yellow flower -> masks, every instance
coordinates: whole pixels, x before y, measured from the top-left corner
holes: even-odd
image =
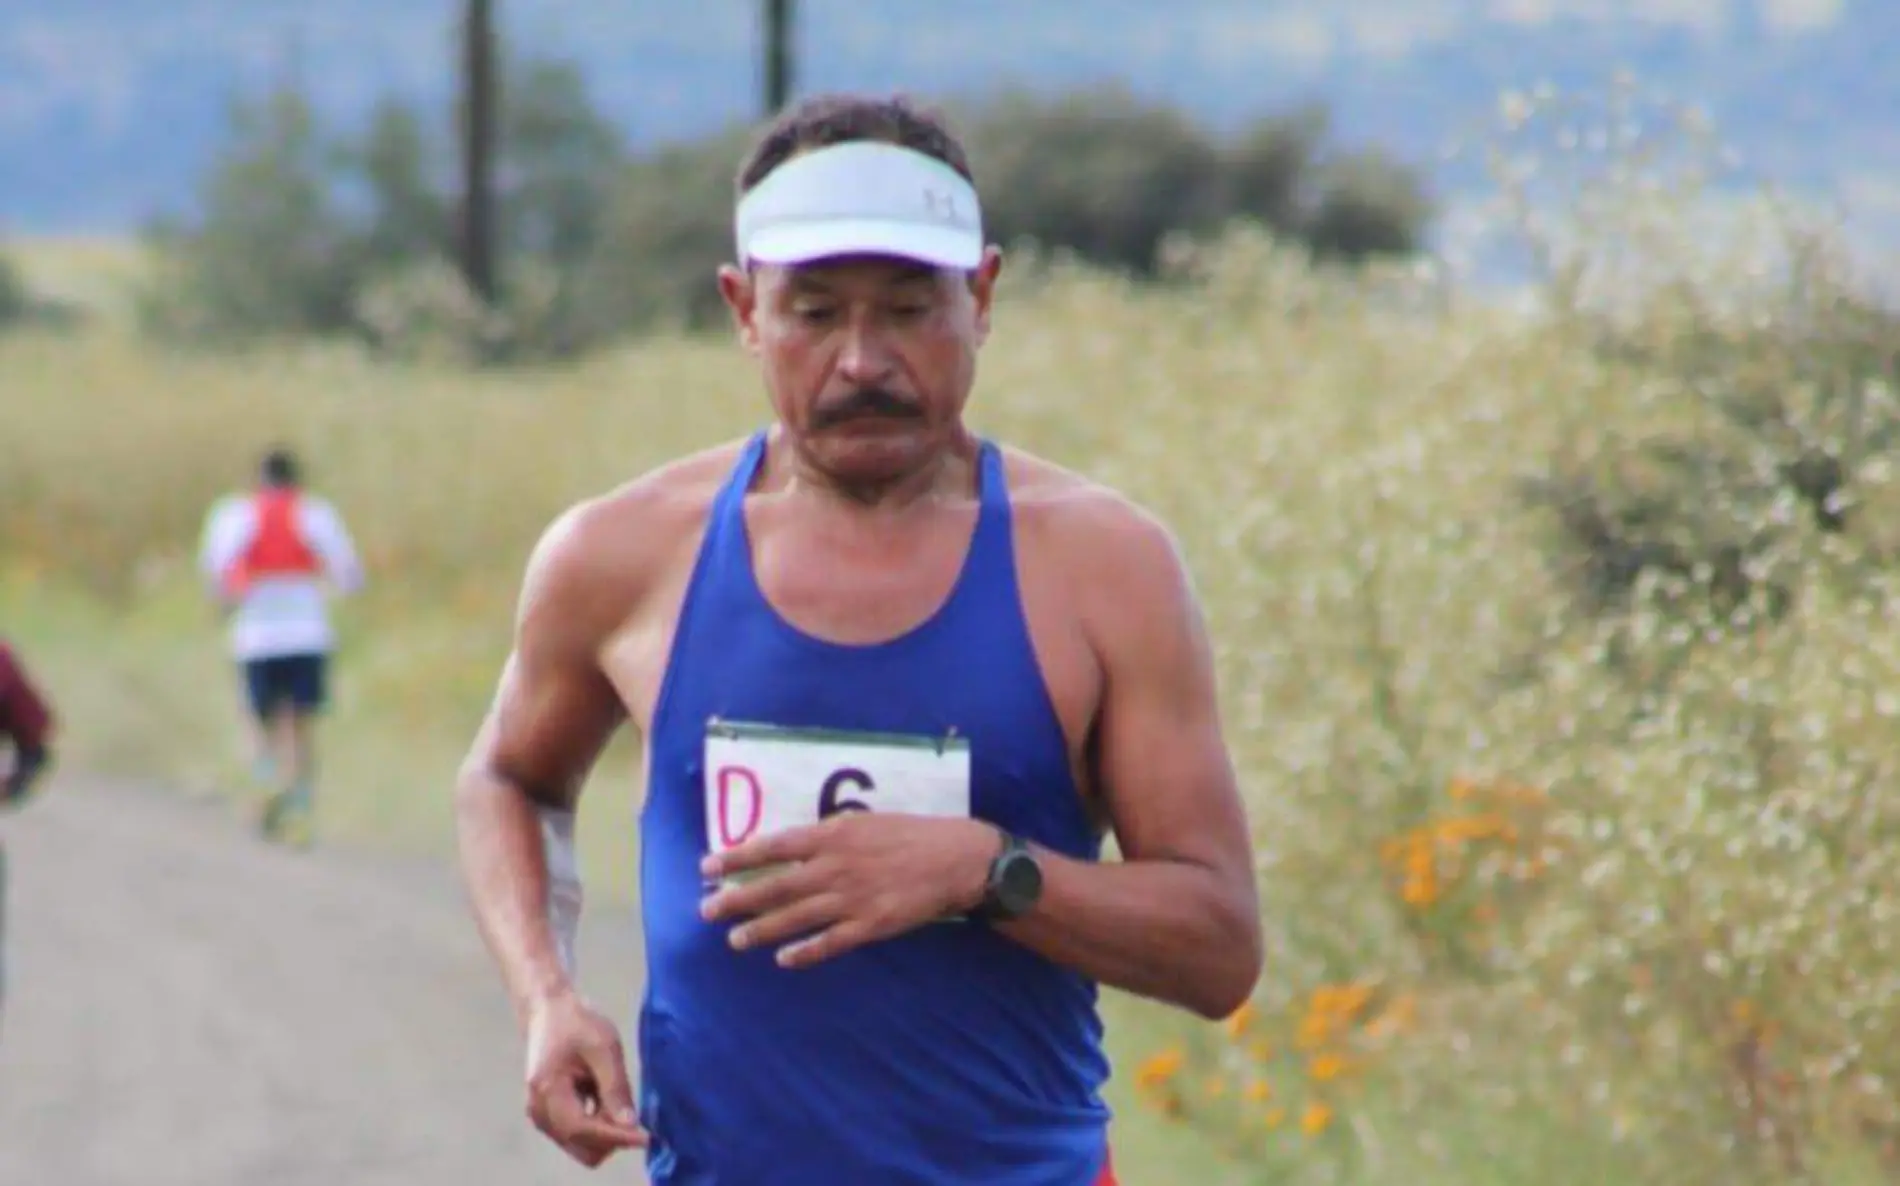
[[[1271,1084],[1266,1080],[1257,1078],[1250,1081],[1245,1092],[1245,1098],[1251,1103],[1263,1103],[1272,1097],[1273,1092]]]
[[[1346,1058],[1336,1053],[1329,1052],[1316,1055],[1309,1060],[1308,1073],[1317,1082],[1327,1082],[1338,1078],[1347,1072],[1349,1064]]]
[[[1283,1125],[1286,1117],[1286,1110],[1282,1107],[1275,1107],[1270,1109],[1262,1116],[1263,1125],[1270,1130],[1277,1129]]]
[[[1166,1049],[1150,1057],[1139,1066],[1136,1073],[1136,1082],[1139,1087],[1150,1089],[1166,1086],[1178,1075],[1185,1061],[1185,1054],[1178,1045]]]
[[[1499,837],[1509,843],[1515,842],[1517,835],[1516,827],[1500,815],[1492,812],[1472,816],[1456,817],[1442,821],[1437,825],[1436,834],[1441,843],[1449,847],[1467,842]]]
[[[1315,1102],[1307,1104],[1300,1121],[1302,1131],[1309,1136],[1315,1136],[1325,1131],[1332,1121],[1332,1109],[1324,1103]]]
[[[1333,1025],[1331,1015],[1321,1012],[1310,1012],[1301,1019],[1295,1034],[1295,1045],[1302,1050],[1312,1050],[1324,1045],[1331,1037]]]
[[[1225,1078],[1216,1074],[1208,1077],[1204,1084],[1204,1092],[1209,1098],[1218,1099],[1225,1097],[1227,1084]]]
[[[1336,1013],[1347,1018],[1355,1017],[1371,999],[1371,989],[1369,985],[1358,983],[1341,986],[1336,990],[1333,1002]]]
[[[1244,1003],[1222,1023],[1229,1037],[1239,1038],[1249,1031],[1255,1019],[1256,1009],[1252,1001]]]
[[[1384,1037],[1408,1028],[1414,1019],[1416,1011],[1416,999],[1408,992],[1394,997],[1381,1013],[1365,1026],[1367,1034],[1375,1038]]]
[[[1360,1010],[1370,998],[1371,988],[1361,982],[1335,985],[1322,985],[1314,989],[1309,1007],[1312,1012],[1339,1018],[1350,1018]]]

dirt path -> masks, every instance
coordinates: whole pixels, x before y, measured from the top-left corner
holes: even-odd
[[[451,869],[335,851],[288,852],[253,841],[230,811],[139,788],[67,783],[0,824],[10,863],[8,997],[0,1043],[0,1186],[486,1186],[643,1181],[637,1161],[622,1159],[593,1175],[569,1163],[531,1128],[520,1110],[518,1039],[499,986],[464,910]],[[638,985],[637,932],[626,917],[592,908],[582,939],[583,984],[618,1020],[627,1018]]]

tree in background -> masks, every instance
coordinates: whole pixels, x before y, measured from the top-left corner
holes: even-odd
[[[464,280],[488,308],[496,303],[493,167],[496,96],[496,41],[491,0],[467,0],[463,20],[463,57],[459,127],[462,146],[462,199],[459,211],[459,248]]]
[[[1406,256],[1421,249],[1434,211],[1420,179],[1403,165],[1372,151],[1328,154],[1326,113],[1316,106],[1262,118],[1228,143],[1210,138],[1177,111],[1111,86],[1049,97],[1011,91],[952,113],[969,144],[992,236],[1009,246],[1028,244],[1147,280],[1159,272],[1161,244],[1173,233],[1211,236],[1233,220],[1255,222],[1327,262],[1350,266],[1385,256]],[[751,130],[737,128],[636,159],[618,178],[609,225],[581,284],[601,334],[667,325],[713,325],[724,315],[710,277],[729,254],[733,172]]]
[[[1433,214],[1432,203],[1416,174],[1381,155],[1361,150],[1324,162],[1312,171],[1310,191],[1296,208],[1295,232],[1318,258],[1358,263],[1380,256],[1407,255],[1417,251],[1422,233]]]
[[[202,214],[195,226],[161,219],[147,235],[162,264],[142,306],[152,326],[187,337],[229,340],[281,333],[333,333],[349,325],[354,289],[365,265],[363,235],[353,234],[335,183],[339,162],[335,146],[325,137],[301,88],[292,79],[262,95],[236,100],[230,113],[230,139],[199,187]]]
[[[996,237],[1006,242],[1028,240],[1145,277],[1155,273],[1161,241],[1173,232],[1207,234],[1232,221],[1252,221],[1330,261],[1360,263],[1377,257],[1410,255],[1420,249],[1434,211],[1419,177],[1406,166],[1370,148],[1329,157],[1325,144],[1330,123],[1323,108],[1310,106],[1258,119],[1227,144],[1209,137],[1170,107],[1141,99],[1117,86],[1047,98],[1011,94],[965,114]]]
[[[763,60],[762,64],[763,114],[768,118],[786,105],[792,93],[795,76],[795,56],[794,37],[796,17],[794,0],[763,0],[762,24]]]
[[[491,243],[497,263],[492,301],[468,268],[460,218],[467,188],[466,149],[410,102],[386,97],[355,136],[321,130],[294,79],[233,108],[231,138],[203,181],[200,219],[153,235],[165,263],[149,306],[153,328],[215,341],[279,334],[343,335],[393,353],[445,353],[479,361],[568,356],[624,334],[669,326],[704,326],[722,315],[712,275],[729,254],[733,172],[753,129],[739,126],[635,157],[570,62],[504,59],[497,99]],[[1145,280],[1157,276],[1161,246],[1171,235],[1211,236],[1233,221],[1255,222],[1322,261],[1345,266],[1419,250],[1434,212],[1421,181],[1407,166],[1369,149],[1331,151],[1324,111],[1314,106],[1263,118],[1231,140],[1213,139],[1178,111],[1111,86],[1052,96],[1008,92],[954,114],[971,147],[993,237],[1009,246],[1028,244]]]
[[[1213,230],[1226,212],[1223,159],[1219,148],[1176,110],[1143,102],[1119,88],[1080,91],[1050,99],[1019,93],[1006,94],[975,109],[958,121],[967,128],[970,151],[985,198],[985,214],[991,236],[1004,243],[1027,242],[1071,252],[1085,260],[1144,275],[1152,272],[1160,240],[1172,231],[1198,233]]]
[[[414,108],[386,97],[376,105],[361,145],[349,147],[340,162],[342,169],[359,177],[369,206],[363,241],[366,255],[383,266],[411,264],[451,252],[456,246],[452,232],[452,203],[445,198],[439,174],[444,171],[424,122]]]
[[[529,60],[508,63],[497,123],[494,247],[505,265],[495,275],[497,311],[490,310],[458,261],[460,240],[454,140],[414,104],[392,96],[379,101],[361,133],[350,137],[321,128],[295,78],[232,105],[229,138],[200,185],[199,216],[190,223],[162,220],[147,235],[162,265],[143,302],[149,329],[189,340],[228,342],[279,334],[353,337],[396,350],[410,337],[466,334],[483,340],[479,355],[517,353],[512,317],[530,314],[537,324],[558,307],[603,230],[611,193],[626,161],[621,135],[598,113],[576,68],[564,63]]]
[[[1325,109],[1311,104],[1283,114],[1261,118],[1244,130],[1227,148],[1225,155],[1225,206],[1243,212],[1270,229],[1287,236],[1299,236],[1306,221],[1307,189],[1311,184],[1314,168],[1321,156],[1330,124]]]
[[[505,252],[553,262],[566,272],[582,263],[603,232],[613,189],[627,160],[622,134],[594,105],[580,71],[567,63],[536,61],[521,64],[513,73],[502,113],[499,159],[499,240]]]

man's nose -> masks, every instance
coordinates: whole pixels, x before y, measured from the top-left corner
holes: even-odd
[[[861,316],[853,319],[846,331],[837,366],[840,376],[853,384],[868,385],[888,378],[893,365],[893,357],[886,335],[870,316]]]

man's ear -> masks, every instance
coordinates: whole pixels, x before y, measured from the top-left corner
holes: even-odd
[[[755,352],[758,344],[758,333],[756,323],[757,299],[757,273],[733,264],[724,264],[718,270],[718,284],[721,295],[732,316],[737,334],[742,345],[748,352]]]
[[[986,338],[990,328],[991,312],[995,287],[1001,271],[1003,260],[1001,249],[993,245],[986,248],[983,258],[975,268],[969,272],[967,281],[975,303],[975,315],[979,341]]]

